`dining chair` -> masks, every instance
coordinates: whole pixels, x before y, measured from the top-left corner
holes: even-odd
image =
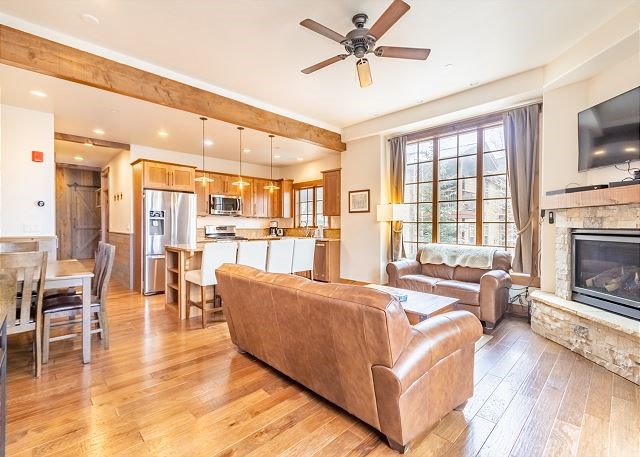
[[[107,314],[107,303],[109,283],[115,256],[115,246],[107,243],[102,243],[99,247],[100,253],[96,257],[96,264],[94,268],[94,276],[92,280],[91,303],[91,313],[96,316],[91,321],[96,327],[91,330],[91,334],[97,333],[102,340],[105,349],[109,349],[109,328]],[[51,342],[77,337],[81,334],[75,332],[51,336],[51,329],[74,327],[82,322],[82,318],[76,318],[78,311],[82,311],[82,298],[78,295],[61,295],[44,300],[42,310],[44,316],[43,329],[43,350],[42,355],[43,363],[47,363],[49,356],[49,346]],[[64,319],[53,321],[56,317],[74,317],[70,320]]]
[[[238,243],[238,248],[237,263],[243,265],[250,266],[265,271],[267,257],[268,241],[244,241]]]
[[[312,238],[296,238],[294,241],[294,248],[291,272],[294,273],[308,272],[311,280],[313,280],[314,261],[316,240]]]
[[[33,346],[34,376],[39,377],[41,373],[42,355],[42,310],[47,264],[47,251],[36,252],[0,253],[0,303],[7,309],[7,335],[33,331]],[[32,299],[32,291],[35,291],[35,303]]]
[[[292,266],[294,247],[294,239],[287,239],[273,240],[269,241],[267,257],[266,270],[268,272],[281,273],[286,273],[290,274]]]
[[[4,241],[0,243],[0,253],[5,253],[28,252],[35,252],[39,250],[39,245],[37,241]]]
[[[220,301],[220,307],[216,307],[216,302],[217,298],[216,291],[216,286],[217,282],[215,274],[215,270],[224,263],[236,263],[238,247],[238,243],[234,242],[218,242],[214,243],[208,243],[204,245],[202,256],[201,269],[197,270],[190,270],[185,273],[185,280],[187,283],[186,318],[189,319],[191,305],[202,309],[202,328],[206,327],[206,318],[207,312],[218,312],[222,311],[222,305]],[[206,288],[213,285],[213,297],[212,301],[213,305],[213,309],[206,309],[207,299]],[[199,286],[200,290],[200,301],[198,302],[191,299],[191,293],[192,285]]]

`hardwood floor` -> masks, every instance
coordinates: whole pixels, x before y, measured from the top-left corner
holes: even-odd
[[[32,379],[30,343],[24,336],[10,339],[8,365],[8,420],[7,451],[10,456],[42,455],[221,456],[375,456],[398,455],[389,449],[379,433],[254,359],[238,353],[230,341],[225,323],[217,323],[206,329],[200,329],[199,317],[183,323],[163,307],[164,296],[146,297],[114,287],[110,300],[111,348],[106,352],[94,335],[92,364],[82,366],[80,340],[52,343],[50,361],[39,380]],[[640,451],[640,387],[547,340],[533,334],[523,320],[505,320],[488,343],[476,353],[475,394],[463,410],[450,413],[427,436],[413,444],[408,456],[637,456]]]

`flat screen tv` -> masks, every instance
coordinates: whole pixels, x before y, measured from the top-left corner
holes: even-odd
[[[578,170],[583,171],[600,167],[624,163],[628,161],[640,160],[640,86],[578,113],[579,163]]]

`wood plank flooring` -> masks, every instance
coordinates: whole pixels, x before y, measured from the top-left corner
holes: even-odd
[[[200,330],[198,317],[191,322],[180,322],[163,305],[164,296],[146,297],[114,286],[109,311],[112,345],[106,352],[95,335],[92,364],[82,366],[80,340],[52,343],[49,364],[44,366],[42,378],[35,380],[31,377],[30,341],[21,334],[11,338],[8,356],[8,419],[7,452],[10,456],[44,455],[65,456],[93,455],[164,456],[394,456],[379,433],[249,356],[239,354],[231,343],[225,322]],[[604,456],[619,457],[640,455],[640,387],[533,333],[523,320],[505,320],[494,333],[494,338],[476,353],[475,394],[462,411],[452,411],[427,435],[413,444],[407,456]]]

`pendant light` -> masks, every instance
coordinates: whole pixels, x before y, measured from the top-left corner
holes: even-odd
[[[242,144],[242,131],[245,129],[242,127],[236,127],[239,131],[239,171],[238,180],[232,183],[232,185],[242,188],[251,184],[247,181],[244,181],[242,177],[242,149],[243,151]]]
[[[199,117],[202,122],[202,169],[204,173],[205,166],[205,148],[204,144],[205,136],[205,121],[207,121],[207,117]],[[202,186],[206,186],[209,183],[215,180],[211,178],[204,174],[194,179],[194,181],[202,183]]]
[[[270,190],[268,191],[272,193],[274,190],[278,190],[279,188],[278,186],[274,184],[273,179],[273,138],[276,136],[272,134],[270,136],[269,134],[270,142],[270,156],[271,160],[270,167],[270,181],[268,185],[264,186],[264,189]]]

